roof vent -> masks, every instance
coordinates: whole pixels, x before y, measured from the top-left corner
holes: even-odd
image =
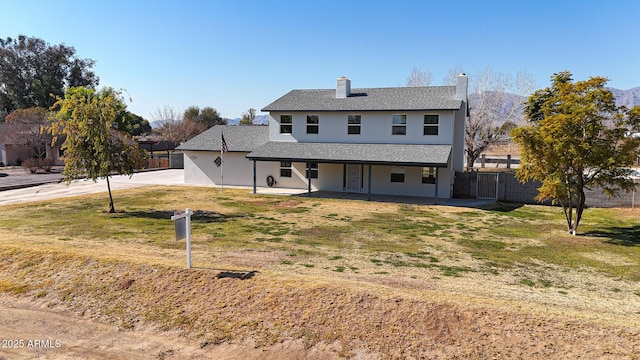
[[[351,94],[351,81],[345,76],[343,76],[337,79],[336,92],[336,98],[346,98],[350,96]]]

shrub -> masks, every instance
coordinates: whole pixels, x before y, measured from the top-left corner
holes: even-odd
[[[47,172],[51,172],[52,167],[55,163],[54,159],[50,158],[47,158],[40,160],[40,167],[44,169]]]
[[[39,160],[35,158],[29,158],[21,162],[21,166],[26,169],[27,169],[32,173],[36,173],[37,170],[39,166]]]

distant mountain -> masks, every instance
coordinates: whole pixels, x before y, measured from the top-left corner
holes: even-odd
[[[631,89],[625,90],[621,90],[613,88],[607,88],[615,95],[618,106],[622,106],[623,105],[627,107],[627,108],[631,108],[635,106],[640,105],[640,87],[636,87]]]
[[[253,124],[260,125],[268,125],[269,121],[269,115],[264,114],[266,115],[257,115],[254,119]],[[228,124],[231,125],[237,125],[241,122],[241,118],[235,118],[233,119],[228,119]]]
[[[640,87],[636,87],[628,90],[622,90],[614,88],[606,88],[613,93],[616,98],[616,102],[619,107],[623,105],[629,108],[640,105]],[[522,103],[527,101],[528,97],[522,97],[515,94],[507,93],[506,100],[499,111],[502,118],[506,117],[508,110],[512,108],[516,100],[520,99]],[[474,94],[470,94],[469,98],[471,109],[474,105],[474,102],[478,97]]]

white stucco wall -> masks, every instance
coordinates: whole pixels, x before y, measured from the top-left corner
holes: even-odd
[[[435,189],[435,184],[422,184],[422,167],[405,167],[405,181],[401,183],[391,183],[391,167],[374,165],[372,169],[371,186],[373,194],[383,194],[413,196],[433,197]],[[215,165],[214,160],[221,153],[209,151],[185,151],[184,158],[185,184],[204,185],[221,185],[220,168]],[[308,185],[306,177],[306,163],[293,162],[292,167],[292,177],[280,177],[280,162],[256,162],[256,185],[265,188],[267,176],[273,176],[276,183],[273,187],[307,189]],[[245,158],[247,153],[233,153],[224,154],[224,185],[253,186],[253,162]],[[341,164],[327,164],[319,163],[318,168],[318,179],[312,179],[312,190],[320,190],[341,192],[346,190],[344,186],[344,174],[345,166]],[[451,173],[445,169],[440,169],[439,173],[438,198],[450,198]],[[368,165],[363,165],[361,169],[361,182],[362,186],[359,192],[368,193]]]
[[[428,112],[422,111],[406,112],[359,112],[349,113],[345,112],[297,113],[285,113],[275,112],[270,114],[269,137],[270,141],[326,142],[369,143],[442,144],[453,144],[454,122],[454,111]],[[424,115],[435,114],[439,115],[439,128],[438,135],[423,135]],[[392,120],[394,114],[407,115],[406,135],[392,135]],[[348,115],[361,115],[361,135],[351,135],[347,133],[348,123],[347,124]],[[280,134],[280,115],[293,115],[292,134]],[[319,134],[307,134],[306,115],[319,115]]]
[[[6,150],[5,145],[4,143],[0,143],[0,162],[1,162],[6,166],[8,165],[7,158]]]
[[[372,194],[383,194],[412,196],[433,197],[435,193],[435,184],[422,184],[422,167],[405,167],[405,181],[401,183],[391,182],[391,166],[374,165],[372,169],[371,184]],[[339,192],[346,191],[344,174],[345,168],[343,164],[324,164],[320,163],[318,169],[318,179],[312,179],[312,190],[334,191]],[[292,177],[280,177],[279,163],[277,163],[278,169],[273,176],[277,183],[275,187],[306,189],[308,185],[306,177],[306,163],[293,163]],[[440,169],[438,179],[438,197],[445,199],[450,197],[451,191],[451,172],[446,169]],[[353,192],[368,193],[368,165],[363,165],[361,169],[361,189]]]
[[[221,177],[221,170],[214,162],[216,158],[221,155],[219,151],[184,151],[184,178],[185,184],[206,185],[218,185],[222,184]],[[230,185],[247,186],[253,186],[253,162],[246,158],[247,152],[226,152],[224,156],[223,170],[224,174],[224,184]],[[266,186],[266,179],[268,175],[275,176],[279,174],[279,163],[267,162],[256,162],[256,180],[257,186]]]

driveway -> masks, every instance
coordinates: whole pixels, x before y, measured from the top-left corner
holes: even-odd
[[[101,179],[96,182],[89,180],[78,180],[71,182],[68,186],[63,182],[60,174],[51,174],[50,183],[36,185],[43,179],[42,174],[30,176],[30,178],[39,180],[29,180],[27,176],[23,180],[25,187],[9,190],[0,191],[0,205],[39,201],[94,193],[107,192],[106,180]],[[126,189],[157,185],[206,186],[212,187],[216,185],[202,185],[184,184],[184,169],[167,169],[163,170],[148,171],[136,173],[132,176],[119,175],[110,177],[111,190]],[[461,207],[482,207],[495,202],[495,200],[477,199],[441,199],[437,202],[432,198],[403,196],[372,195],[371,201],[431,205],[436,204]],[[300,189],[257,187],[257,194],[307,196],[307,190]],[[311,197],[366,200],[366,194],[356,194],[337,192],[318,191],[312,193]],[[16,186],[15,176],[12,184],[6,181],[7,177],[0,177],[0,190],[9,186]],[[225,186],[225,188],[239,188],[251,191],[252,187],[242,186]]]
[[[49,183],[33,186],[10,190],[0,191],[0,205],[46,200],[64,197],[103,192],[107,192],[107,187],[106,180],[101,179],[96,182],[89,180],[77,180],[72,182],[68,185],[61,181],[61,177],[58,173],[58,178],[53,179],[54,183]],[[166,170],[150,171],[136,173],[132,177],[120,175],[110,177],[111,190],[115,190],[149,186],[156,185],[184,185],[184,170],[180,169],[170,169]],[[0,178],[0,187],[9,185],[5,180],[10,177]],[[54,173],[51,177],[55,177]]]

